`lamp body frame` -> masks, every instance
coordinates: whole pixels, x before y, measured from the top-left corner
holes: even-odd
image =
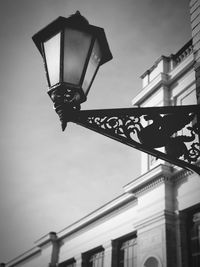
[[[44,63],[47,81],[49,89],[48,93],[51,98],[51,93],[58,89],[58,92],[69,89],[71,91],[75,90],[75,94],[79,93],[80,97],[79,102],[81,103],[86,101],[87,95],[89,91],[100,66],[113,58],[109,48],[104,29],[93,25],[90,25],[86,19],[78,12],[77,13],[67,18],[63,17],[59,17],[37,33],[32,37],[34,42],[42,56]],[[65,36],[68,30],[76,31],[90,36],[90,40],[88,45],[88,49],[85,53],[84,61],[81,74],[80,73],[79,81],[72,83],[68,81],[64,77],[64,71],[66,71],[66,67],[64,61],[65,57],[67,58],[65,47],[67,40]],[[50,40],[58,34],[60,34],[59,49],[59,67],[58,81],[53,84],[52,83],[50,75],[50,70],[48,70],[48,62],[45,50],[44,44]],[[87,86],[83,90],[83,84],[87,71],[92,54],[96,43],[98,43],[99,48],[101,52],[101,57],[100,57],[95,69],[88,82]]]

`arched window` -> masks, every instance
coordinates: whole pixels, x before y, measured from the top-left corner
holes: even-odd
[[[159,267],[159,263],[157,259],[154,257],[150,257],[145,261],[144,266],[145,267]]]

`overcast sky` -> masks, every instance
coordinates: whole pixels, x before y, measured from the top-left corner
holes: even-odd
[[[169,55],[178,51],[191,37],[189,14],[189,0],[16,0],[0,0],[0,16],[1,20],[0,33],[0,109],[1,130],[0,147],[1,151],[0,168],[0,262],[5,262],[9,260],[34,246],[34,241],[51,231],[59,231],[117,196],[123,193],[123,186],[135,178],[140,174],[140,153],[133,149],[73,124],[68,125],[66,131],[62,132],[58,118],[52,107],[52,103],[46,93],[47,85],[42,60],[31,38],[36,32],[59,16],[68,16],[78,10],[88,19],[90,23],[104,28],[114,59],[108,63],[102,66],[93,84],[87,101],[81,109],[125,107],[131,107],[131,99],[141,90],[141,81],[139,77],[162,55]]]

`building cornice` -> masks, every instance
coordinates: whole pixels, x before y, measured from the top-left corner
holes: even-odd
[[[142,102],[144,102],[147,98],[150,95],[156,90],[160,87],[163,86],[167,86],[168,82],[168,75],[164,73],[160,73],[145,87],[133,98],[132,103],[133,106],[140,106]]]
[[[149,172],[139,177],[124,187],[126,193],[106,204],[102,207],[95,211],[73,224],[64,229],[57,233],[57,235],[60,240],[69,236],[76,232],[81,230],[98,220],[104,217],[108,214],[118,209],[135,200],[139,193],[143,192],[147,190],[152,187],[155,187],[156,185],[165,181],[172,175],[171,172],[172,168],[166,165],[160,165],[153,169]],[[132,188],[135,187],[135,190]]]
[[[179,179],[191,174],[191,172],[186,170],[178,170],[174,173],[174,168],[171,166],[160,164],[151,170],[135,179],[128,184],[124,186],[125,193],[112,201],[106,204],[80,220],[71,225],[57,233],[57,236],[59,240],[71,235],[76,232],[84,228],[98,220],[104,217],[113,211],[114,211],[137,199],[141,193],[143,195],[146,191],[151,190],[157,186],[164,183],[173,183]]]
[[[71,235],[76,232],[79,231],[84,228],[98,220],[104,217],[113,211],[114,211],[127,204],[135,200],[136,200],[136,198],[133,194],[126,193],[120,196],[108,203],[91,213],[80,220],[71,225],[57,233],[58,238],[61,239]]]
[[[144,73],[141,77],[142,78],[143,78],[151,73],[153,69],[155,69],[160,61],[164,59],[168,60],[172,58],[175,63],[176,61],[176,64],[173,69],[169,72],[165,73],[160,73],[148,84],[133,98],[132,103],[133,106],[139,106],[144,102],[145,102],[148,97],[155,92],[158,88],[162,86],[166,86],[168,87],[176,80],[182,75],[190,68],[194,67],[194,56],[192,52],[192,48],[191,39],[177,54],[173,55],[171,55],[171,57],[167,57],[163,56],[156,61],[152,68],[151,68]]]
[[[146,190],[151,188],[163,181],[168,180],[172,175],[172,167],[167,165],[160,164],[146,173],[140,176],[128,184],[124,186],[124,189],[126,193],[132,193],[136,195],[136,196],[140,193],[145,192]]]
[[[146,218],[146,217],[141,220],[135,221],[134,223],[134,227],[138,230],[140,231],[141,230],[145,231],[145,227],[149,226],[150,224],[153,228],[154,227],[153,224],[160,222],[162,223],[164,221],[168,223],[168,224],[172,224],[176,218],[176,214],[173,212],[167,210],[163,210],[163,211],[158,212],[150,216],[148,214],[148,218]]]
[[[152,67],[145,71],[145,72],[139,77],[143,79],[144,77],[150,73],[157,67],[160,62],[160,61],[165,60],[166,61],[170,61],[170,57],[169,57],[162,55],[161,57],[156,60]]]
[[[156,60],[152,67],[145,71],[145,72],[139,77],[143,79],[146,75],[150,74],[158,65],[160,62],[160,61],[164,60],[169,62],[171,59],[175,63],[175,67],[181,63],[188,55],[192,54],[193,50],[192,39],[191,39],[175,54],[171,54],[170,56],[166,56],[162,55],[161,57]]]
[[[144,174],[135,179],[131,182],[124,186],[125,193],[96,210],[73,224],[62,230],[57,233],[51,232],[41,238],[35,242],[36,246],[5,264],[6,267],[13,267],[22,262],[24,262],[37,254],[41,253],[44,246],[49,245],[55,242],[59,242],[63,239],[84,228],[98,220],[104,217],[113,211],[117,210],[122,207],[136,200],[139,195],[144,193],[163,183],[169,182],[176,183],[187,177],[193,173],[187,170],[178,170],[174,173],[174,168],[167,165],[161,164]],[[175,215],[164,210],[164,213],[155,214],[152,218],[149,218],[149,222],[154,222],[159,221],[165,218],[165,219]],[[148,223],[145,219],[145,224],[144,226],[143,221],[136,222],[137,228],[144,227]],[[197,164],[200,165],[200,162]]]
[[[173,180],[174,183],[178,183],[185,178],[192,175],[193,173],[192,171],[184,169],[180,169],[182,170],[178,170],[172,175],[171,180]],[[200,167],[200,161],[198,161],[196,165]],[[197,173],[196,175],[198,175]]]
[[[37,254],[41,253],[41,248],[37,247],[35,247],[31,249],[22,254],[8,262],[7,262],[5,266],[8,267],[16,266],[17,264],[21,264],[20,263],[25,261],[33,257]]]
[[[46,235],[42,237],[38,240],[35,242],[36,246],[22,254],[8,262],[5,266],[8,267],[13,267],[23,262],[23,263],[28,260],[29,260],[33,257],[40,253],[45,245],[51,244],[57,242],[57,236],[55,232],[51,232]]]
[[[189,68],[194,67],[194,58],[193,54],[190,54],[183,62],[175,67],[169,74],[169,81],[170,85],[172,83],[179,78],[182,74],[186,72]]]
[[[49,244],[57,241],[57,236],[55,232],[51,232],[46,235],[42,237],[36,241],[35,242],[36,246],[41,248],[49,243]]]

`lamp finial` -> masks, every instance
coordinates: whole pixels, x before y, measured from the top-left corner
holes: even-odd
[[[81,14],[79,10],[78,9],[75,13],[70,16],[69,15],[68,21],[69,19],[70,23],[72,23],[76,25],[88,25],[89,23],[87,19],[83,16]]]

